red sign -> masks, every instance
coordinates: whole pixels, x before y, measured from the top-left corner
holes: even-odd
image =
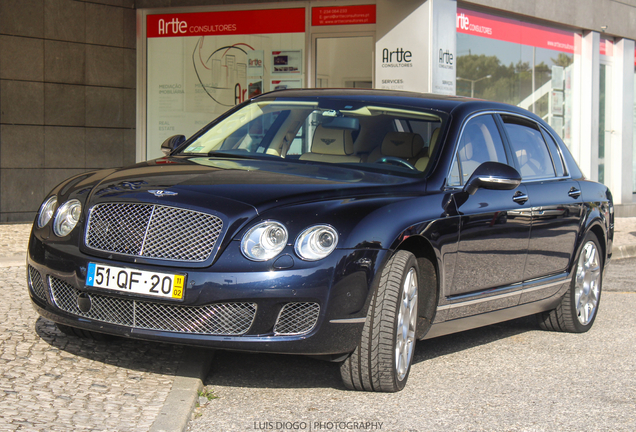
[[[376,5],[358,5],[356,6],[343,6],[321,7],[312,7],[312,26],[350,25],[361,24],[376,24]]]
[[[281,33],[300,33],[305,32],[305,8],[296,8],[292,9],[275,9],[215,12],[187,13],[147,15],[147,38],[166,37],[230,35],[264,34]]]
[[[474,35],[514,43],[570,53],[574,53],[574,32],[561,30],[552,28],[494,16],[458,8],[457,13],[456,28],[458,33]]]
[[[601,39],[600,42],[599,52],[601,56],[602,55],[612,57],[613,55],[613,42],[605,39]]]

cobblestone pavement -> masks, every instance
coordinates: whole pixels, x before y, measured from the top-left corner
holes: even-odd
[[[28,245],[28,241],[31,230],[32,224],[12,224],[0,225],[0,258],[14,256],[20,254],[25,255]]]
[[[85,431],[147,431],[159,413],[170,390],[183,352],[183,347],[121,339],[108,342],[95,342],[67,336],[58,331],[53,323],[38,316],[31,306],[25,283],[25,266],[0,268],[0,294],[4,300],[0,304],[0,430]]]

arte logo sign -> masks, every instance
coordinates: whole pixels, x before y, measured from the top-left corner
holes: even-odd
[[[470,22],[468,17],[463,13],[457,15],[457,22],[456,26],[461,29],[464,30],[468,30],[469,28]]]
[[[163,19],[158,19],[158,31],[159,35],[170,35],[185,34],[187,31],[187,21],[181,21],[177,18],[173,18],[172,20],[167,22]]]
[[[412,57],[411,51],[405,50],[402,48],[397,48],[393,51],[388,51],[390,50],[384,47],[382,54],[382,67],[412,67],[411,61]]]
[[[440,48],[439,53],[439,63],[440,67],[448,68],[452,68],[453,66],[454,55],[447,49],[444,52],[444,49]]]

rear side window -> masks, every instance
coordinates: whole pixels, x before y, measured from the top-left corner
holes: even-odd
[[[552,136],[543,128],[543,135],[550,151],[556,172],[556,175],[560,177],[564,176],[568,174],[565,169],[557,144]]]
[[[542,134],[537,125],[530,121],[514,116],[502,116],[514,156],[518,164],[523,179],[535,179],[550,178],[555,176],[555,169],[549,152]]]
[[[492,161],[506,164],[507,160],[502,140],[495,122],[491,115],[482,115],[473,118],[466,124],[462,132],[454,164],[453,164],[449,181],[449,186],[460,186],[466,183],[476,168],[484,162]]]

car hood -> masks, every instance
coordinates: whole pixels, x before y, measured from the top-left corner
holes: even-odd
[[[114,171],[103,178],[93,187],[88,201],[89,207],[99,202],[136,201],[183,205],[233,213],[251,210],[261,214],[269,208],[296,202],[306,202],[351,196],[388,194],[394,193],[398,187],[418,181],[411,178],[364,171],[345,167],[315,163],[302,163],[290,161],[199,157],[172,157],[150,161]]]

